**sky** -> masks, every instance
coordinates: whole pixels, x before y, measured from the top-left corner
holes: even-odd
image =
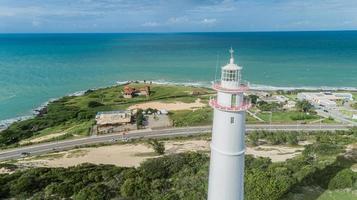
[[[357,30],[357,0],[0,0],[0,33],[58,33],[67,32],[71,33],[84,32],[187,32],[264,31],[300,31],[323,30]]]

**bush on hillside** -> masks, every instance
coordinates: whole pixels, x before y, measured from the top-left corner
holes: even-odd
[[[352,187],[357,180],[357,173],[354,172],[350,169],[344,169],[335,175],[330,181],[328,185],[328,189],[332,190],[339,189],[352,188]]]
[[[89,101],[88,103],[88,107],[90,108],[101,107],[99,106],[103,106],[105,105],[101,103],[96,101]]]
[[[155,139],[150,139],[152,140],[148,140],[150,141],[148,142],[151,147],[152,147],[157,154],[162,155],[165,153],[165,147],[164,142],[161,142]]]

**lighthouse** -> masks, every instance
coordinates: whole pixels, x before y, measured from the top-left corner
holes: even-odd
[[[234,53],[232,47],[229,52],[231,54],[229,63],[221,68],[221,79],[213,83],[213,89],[217,91],[217,97],[210,100],[210,105],[214,110],[213,125],[212,132],[211,151],[209,177],[208,200],[244,200],[244,168],[245,146],[244,138],[245,134],[245,116],[246,110],[250,108],[250,103],[244,99],[244,92],[248,90],[248,84],[243,84],[241,73],[242,67],[235,64],[233,53]]]

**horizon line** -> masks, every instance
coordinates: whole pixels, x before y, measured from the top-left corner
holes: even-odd
[[[270,30],[264,31],[266,30],[248,31],[174,31],[176,32],[164,31],[152,32],[148,31],[138,32],[140,31],[126,32],[0,32],[0,35],[11,34],[177,34],[198,33],[269,33],[288,32],[286,33],[293,32],[356,32],[357,30],[357,29],[336,30],[328,29],[322,29],[320,30]]]

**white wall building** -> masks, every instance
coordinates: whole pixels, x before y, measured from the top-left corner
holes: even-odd
[[[132,115],[131,111],[125,110],[120,110],[118,111],[112,111],[102,112],[98,112],[95,118],[97,126],[103,126],[120,125],[127,124],[131,122]]]
[[[340,93],[322,92],[305,92],[301,93],[298,93],[297,98],[300,100],[306,100],[310,102],[311,103],[317,104],[328,107],[336,107],[337,105],[336,101],[344,100],[347,101],[352,101],[353,99],[353,95],[349,93]]]
[[[244,167],[245,145],[244,139],[245,133],[245,112],[250,106],[249,102],[244,101],[243,93],[248,89],[247,85],[242,85],[241,74],[242,68],[234,63],[233,50],[230,50],[231,55],[230,62],[222,68],[221,80],[213,84],[213,89],[217,90],[217,99],[210,99],[210,104],[214,109],[214,115],[211,148],[211,155],[209,175],[209,179],[208,200],[244,200]]]

